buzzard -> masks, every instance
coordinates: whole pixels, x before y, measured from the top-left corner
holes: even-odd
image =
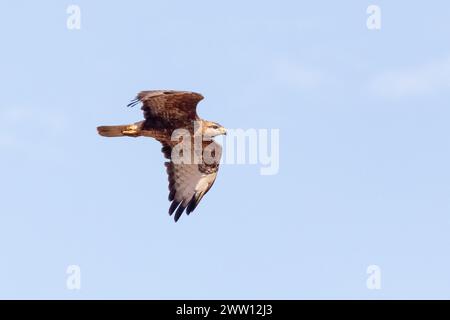
[[[174,214],[175,223],[185,210],[188,216],[198,205],[203,197],[213,185],[217,175],[221,153],[221,147],[212,138],[218,135],[226,134],[226,129],[217,123],[204,120],[199,117],[196,112],[196,105],[204,98],[201,94],[193,92],[168,90],[141,91],[135,99],[130,102],[129,108],[141,103],[145,120],[127,125],[103,126],[97,127],[98,133],[105,137],[137,137],[141,136],[154,138],[162,144],[162,152],[169,161],[165,162],[169,183],[169,194],[168,198],[171,203],[169,210],[170,215]]]

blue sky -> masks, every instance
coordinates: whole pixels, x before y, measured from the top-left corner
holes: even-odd
[[[265,298],[270,299],[333,298],[450,298],[450,216],[450,128],[450,42],[449,2],[435,1],[420,4],[409,1],[352,1],[336,3],[329,1],[131,1],[121,4],[108,1],[26,1],[2,2],[0,6],[0,86],[0,175],[0,298],[58,298],[62,299],[125,298]],[[198,91],[206,97],[197,110],[203,118],[219,122],[229,128],[280,129],[280,169],[277,175],[262,176],[257,165],[222,165],[217,182],[194,213],[175,224],[167,214],[167,180],[158,143],[147,139],[107,139],[97,136],[95,127],[104,124],[120,124],[141,120],[141,111],[124,107],[139,90],[160,88]],[[81,8],[81,30],[66,29],[66,8],[73,3]],[[366,29],[366,8],[373,3],[381,8],[381,30]],[[81,269],[81,290],[66,289],[66,267],[77,264]],[[368,265],[379,265],[381,272],[381,290],[369,290],[366,286]]]

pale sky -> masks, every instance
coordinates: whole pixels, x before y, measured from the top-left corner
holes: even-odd
[[[361,1],[133,1],[81,1],[12,1],[0,3],[0,88],[0,175],[0,298],[36,298],[83,299],[106,298],[254,299],[355,298],[363,299],[420,298],[450,298],[450,168],[450,40],[449,2]],[[193,214],[176,223],[168,216],[167,179],[159,143],[148,139],[108,139],[97,136],[97,125],[130,123],[143,118],[139,108],[130,109],[125,107],[138,91],[148,89],[194,90],[206,96],[197,109],[200,116],[233,129],[280,129],[280,159],[278,175],[260,175],[260,164],[222,165],[216,183]],[[81,267],[81,290],[68,290],[66,268],[72,264]],[[67,30],[67,6],[75,4],[81,9],[81,30]],[[368,30],[366,7],[374,4],[381,8],[381,30]],[[381,289],[367,289],[368,266],[379,266]]]

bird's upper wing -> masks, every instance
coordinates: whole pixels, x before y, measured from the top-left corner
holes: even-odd
[[[155,90],[151,91],[142,91],[137,96],[128,106],[133,106],[140,102],[143,103],[142,109],[144,112],[145,119],[165,122],[169,122],[177,121],[182,123],[185,122],[198,119],[196,111],[196,107],[199,101],[203,99],[202,95],[198,93],[185,91],[161,90]]]
[[[169,210],[170,216],[175,212],[174,220],[177,221],[185,210],[188,215],[195,209],[203,197],[209,190],[212,186],[216,178],[218,170],[221,153],[221,148],[219,144],[211,141],[210,146],[214,151],[219,153],[215,158],[217,161],[210,163],[206,163],[204,159],[202,164],[181,164],[171,161],[165,163],[169,182],[169,199],[172,203]],[[170,146],[166,145],[161,148],[167,159],[169,158],[171,150]]]

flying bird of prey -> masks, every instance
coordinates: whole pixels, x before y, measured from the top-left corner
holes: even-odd
[[[214,136],[226,134],[226,129],[217,123],[204,120],[199,117],[196,112],[196,105],[203,99],[202,95],[194,92],[166,90],[154,91],[142,91],[137,96],[128,106],[132,107],[141,102],[145,120],[127,125],[101,126],[97,128],[99,135],[107,137],[137,137],[141,136],[154,138],[162,144],[162,152],[169,161],[165,162],[169,183],[169,200],[171,204],[169,210],[170,215],[174,214],[174,220],[177,221],[185,210],[188,216],[197,206],[205,194],[210,190],[217,176],[221,154],[221,146],[212,140]],[[196,139],[200,136],[200,150],[210,150],[210,157],[200,157],[198,162],[194,160],[195,156],[199,154],[195,147],[199,145]],[[172,158],[175,150],[182,150],[176,154],[182,156],[186,153],[188,161],[182,161]],[[173,134],[179,131],[190,134],[188,139],[184,134],[182,141],[173,138]]]

